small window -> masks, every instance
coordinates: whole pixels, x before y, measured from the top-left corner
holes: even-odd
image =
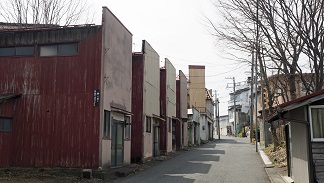
[[[54,56],[58,55],[57,50],[57,45],[52,45],[50,46],[40,46],[40,56]]]
[[[131,127],[130,120],[130,116],[125,116],[125,139],[130,139],[131,135],[131,131],[130,133],[131,129],[130,131]]]
[[[310,114],[311,120],[310,118],[311,124],[311,128],[312,140],[315,141],[324,141],[324,106],[310,106]]]
[[[12,119],[10,118],[0,118],[0,132],[5,132],[9,133],[12,132]]]
[[[40,46],[40,55],[41,57],[50,56],[67,56],[74,55],[78,54],[78,44],[76,43],[72,43],[70,44],[66,44],[50,45],[46,45]]]
[[[22,46],[20,47],[12,47],[0,48],[0,56],[33,56],[34,54],[34,46]]]
[[[110,122],[111,120],[110,115],[110,111],[105,110],[104,113],[104,126],[103,137],[110,138]]]
[[[16,56],[33,56],[34,54],[34,46],[28,46],[24,47],[16,47]]]
[[[0,48],[0,56],[14,56],[15,54],[15,48],[14,47],[10,47],[8,48]]]
[[[58,55],[66,56],[67,55],[76,55],[78,52],[78,46],[75,42],[74,44],[66,44],[58,45]]]
[[[168,132],[171,132],[172,126],[172,120],[169,116],[168,121]]]
[[[146,132],[151,133],[151,117],[146,116]]]

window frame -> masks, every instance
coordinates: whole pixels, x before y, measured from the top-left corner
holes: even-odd
[[[152,117],[148,116],[146,116],[146,131],[147,133],[151,133],[152,129],[151,131],[152,125]]]
[[[39,50],[38,56],[41,57],[55,57],[74,56],[79,55],[80,51],[80,49],[79,42],[71,42],[69,43],[65,43],[49,44],[45,44],[37,46],[39,47],[38,52]],[[76,45],[76,53],[66,54],[61,54],[60,51],[60,46],[65,46],[67,45]],[[40,55],[42,54],[41,49],[45,47],[56,47],[56,54],[50,55]]]
[[[324,137],[322,138],[314,138],[313,125],[312,110],[313,109],[320,109],[318,108],[324,109],[324,105],[313,105],[308,107],[309,113],[310,128],[311,136],[311,141],[316,142],[324,142]],[[323,114],[324,116],[324,113]]]
[[[125,116],[125,139],[130,140],[131,138],[131,120],[130,116],[126,115]]]
[[[168,132],[171,133],[172,133],[172,118],[170,117],[166,118],[168,119]]]
[[[36,46],[34,45],[25,45],[21,46],[12,46],[4,47],[0,47],[0,49],[13,49],[13,54],[7,55],[0,55],[0,57],[34,57],[36,52]],[[33,53],[31,54],[21,54],[17,55],[17,49],[20,48],[25,48],[23,47],[27,48],[28,47],[33,48]]]
[[[110,138],[111,134],[111,111],[105,110],[104,111],[104,117],[103,132],[103,138]],[[108,122],[107,120],[108,118]]]
[[[13,125],[13,119],[8,117],[0,117],[0,133],[12,133]],[[8,120],[10,125],[10,129],[5,129],[4,127],[5,125],[3,124],[7,121],[4,120]]]

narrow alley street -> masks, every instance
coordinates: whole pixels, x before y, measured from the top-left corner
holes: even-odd
[[[255,146],[250,144],[248,138],[221,137],[223,138],[198,147],[193,148],[189,151],[157,165],[133,175],[127,177],[117,182],[130,183],[138,182],[157,183],[169,183],[174,182],[181,183],[179,182],[190,183],[198,182],[225,183],[266,183],[270,182],[264,169],[264,166],[259,156],[255,151]]]

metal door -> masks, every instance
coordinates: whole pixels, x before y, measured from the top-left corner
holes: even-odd
[[[124,123],[121,121],[113,120],[112,127],[111,146],[111,166],[121,166],[123,163],[123,159],[124,151],[123,153],[124,139],[123,140],[124,132]]]
[[[154,124],[153,129],[153,157],[155,157],[159,156],[159,137],[160,139],[159,134],[159,125]]]

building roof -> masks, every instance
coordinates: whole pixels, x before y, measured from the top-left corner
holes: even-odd
[[[189,65],[189,69],[205,69],[205,66],[203,65]]]
[[[317,91],[310,94],[281,104],[277,106],[277,111],[267,117],[266,121],[271,122],[279,119],[282,114],[286,113],[286,112],[297,108],[314,102],[320,100],[324,98],[324,89]]]
[[[89,24],[81,24],[83,25],[78,25],[60,26],[55,26],[57,25],[51,26],[32,26],[28,27],[16,28],[0,29],[0,32],[18,32],[29,31],[46,30],[60,30],[65,29],[82,28],[90,28],[95,27],[99,28],[103,26],[99,25]]]

